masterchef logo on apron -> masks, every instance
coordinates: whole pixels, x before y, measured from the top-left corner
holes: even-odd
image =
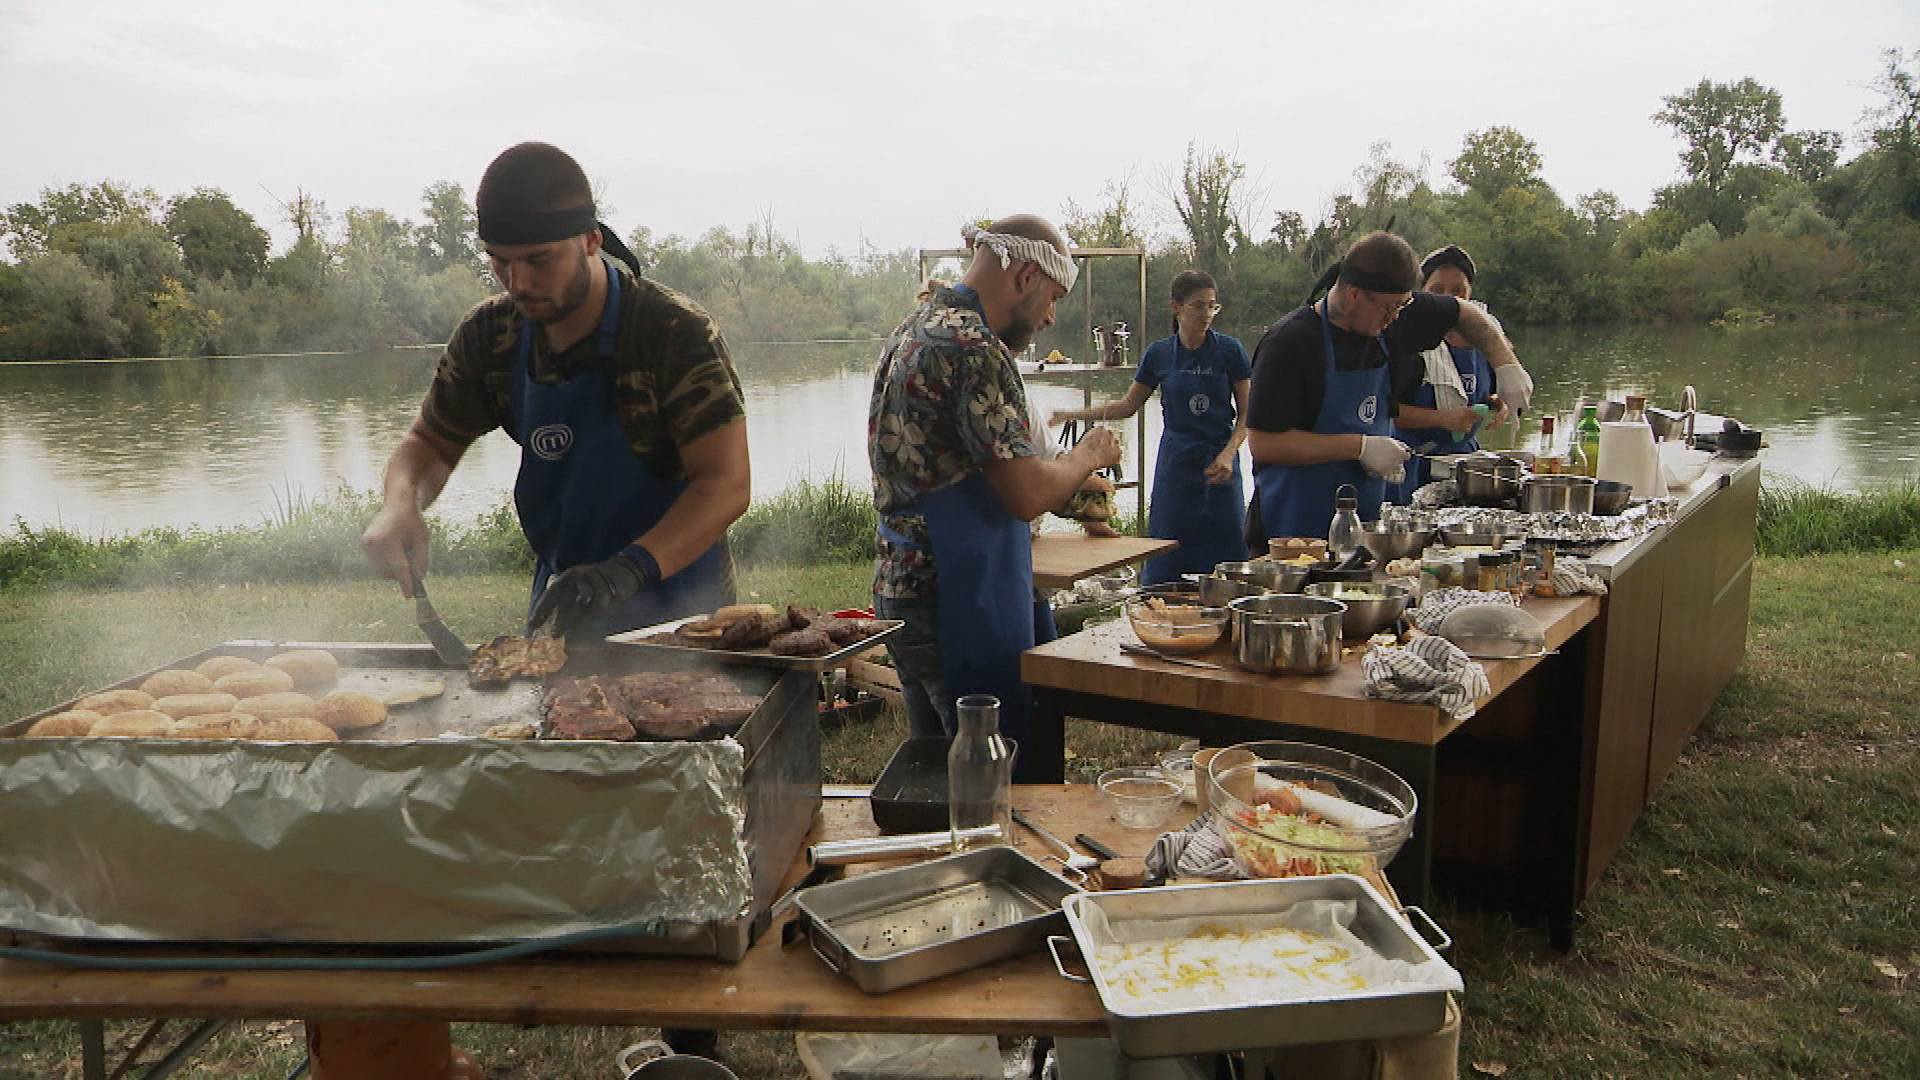
[[[1377,414],[1377,395],[1369,395],[1362,399],[1358,407],[1358,418],[1362,424],[1372,424]]]
[[[528,446],[538,457],[548,461],[557,461],[564,458],[573,444],[574,434],[570,426],[563,424],[548,424],[534,430],[528,440]]]
[[[1210,397],[1203,393],[1196,393],[1189,398],[1188,406],[1191,414],[1197,416],[1206,414],[1210,409]]]
[[[1462,390],[1470,401],[1477,394],[1477,372],[1468,371],[1461,374]]]

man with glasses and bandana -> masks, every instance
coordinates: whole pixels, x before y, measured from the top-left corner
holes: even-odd
[[[878,615],[906,622],[887,645],[900,678],[912,735],[938,735],[955,731],[954,700],[969,694],[991,694],[1000,700],[1001,731],[1017,741],[1026,738],[1029,694],[1020,676],[1020,655],[1036,643],[1029,521],[1067,502],[1095,470],[1119,462],[1120,446],[1111,431],[1095,428],[1070,451],[1050,459],[1041,455],[1014,357],[1055,319],[1055,308],[1078,274],[1064,238],[1052,224],[1032,215],[1019,215],[962,230],[972,259],[960,283],[937,286],[885,343],[875,373],[869,412],[868,448],[878,517],[874,590]],[[1016,780],[1046,775],[1039,754],[1021,753]]]
[[[1262,552],[1272,537],[1325,537],[1332,519],[1336,489],[1348,484],[1357,489],[1361,520],[1377,520],[1388,482],[1400,482],[1411,449],[1390,435],[1397,406],[1413,400],[1425,371],[1421,355],[1454,331],[1489,358],[1502,402],[1517,413],[1529,406],[1533,384],[1498,324],[1479,308],[1451,297],[1416,291],[1420,279],[1417,256],[1403,239],[1383,231],[1362,237],[1320,281],[1330,287],[1324,298],[1294,311],[1268,329],[1254,351],[1248,443],[1255,466],[1255,491],[1246,526],[1249,548]]]

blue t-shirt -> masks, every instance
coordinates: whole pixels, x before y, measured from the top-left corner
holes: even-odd
[[[1198,350],[1187,350],[1175,334],[1154,342],[1144,352],[1134,380],[1152,389],[1161,390],[1164,426],[1167,431],[1223,443],[1233,429],[1236,413],[1232,387],[1238,382],[1251,379],[1252,369],[1246,350],[1238,339],[1209,330],[1205,341]],[[1170,390],[1165,386],[1170,376],[1179,375],[1178,386]]]

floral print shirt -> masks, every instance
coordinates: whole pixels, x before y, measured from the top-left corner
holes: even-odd
[[[1029,423],[1026,393],[1011,351],[992,333],[969,293],[941,286],[889,336],[877,364],[869,409],[868,446],[876,508],[880,518],[874,586],[875,595],[892,599],[932,599],[935,595],[935,569],[924,516],[912,510],[920,495],[950,487],[991,462],[1036,455],[1035,437]]]

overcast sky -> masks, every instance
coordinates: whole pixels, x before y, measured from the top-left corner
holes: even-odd
[[[0,0],[0,206],[35,199],[44,187],[114,178],[170,196],[204,185],[225,190],[284,243],[289,233],[276,203],[303,187],[337,213],[359,205],[418,219],[421,188],[445,178],[471,191],[495,152],[525,138],[554,142],[576,155],[603,193],[614,228],[694,235],[717,223],[738,227],[767,215],[808,253],[952,245],[962,220],[1028,209],[1057,217],[1067,199],[1093,206],[1109,182],[1131,175],[1135,198],[1167,230],[1172,216],[1163,190],[1189,142],[1228,150],[1248,165],[1258,230],[1281,208],[1316,218],[1380,140],[1439,184],[1466,131],[1511,124],[1539,144],[1548,181],[1567,199],[1604,187],[1636,209],[1676,173],[1678,141],[1649,119],[1663,97],[1696,83],[1753,77],[1783,93],[1788,128],[1839,128],[1854,153],[1883,49],[1920,46],[1920,3],[1909,0],[1658,2],[1274,2],[855,2],[507,3],[494,0],[308,0],[302,3]]]

